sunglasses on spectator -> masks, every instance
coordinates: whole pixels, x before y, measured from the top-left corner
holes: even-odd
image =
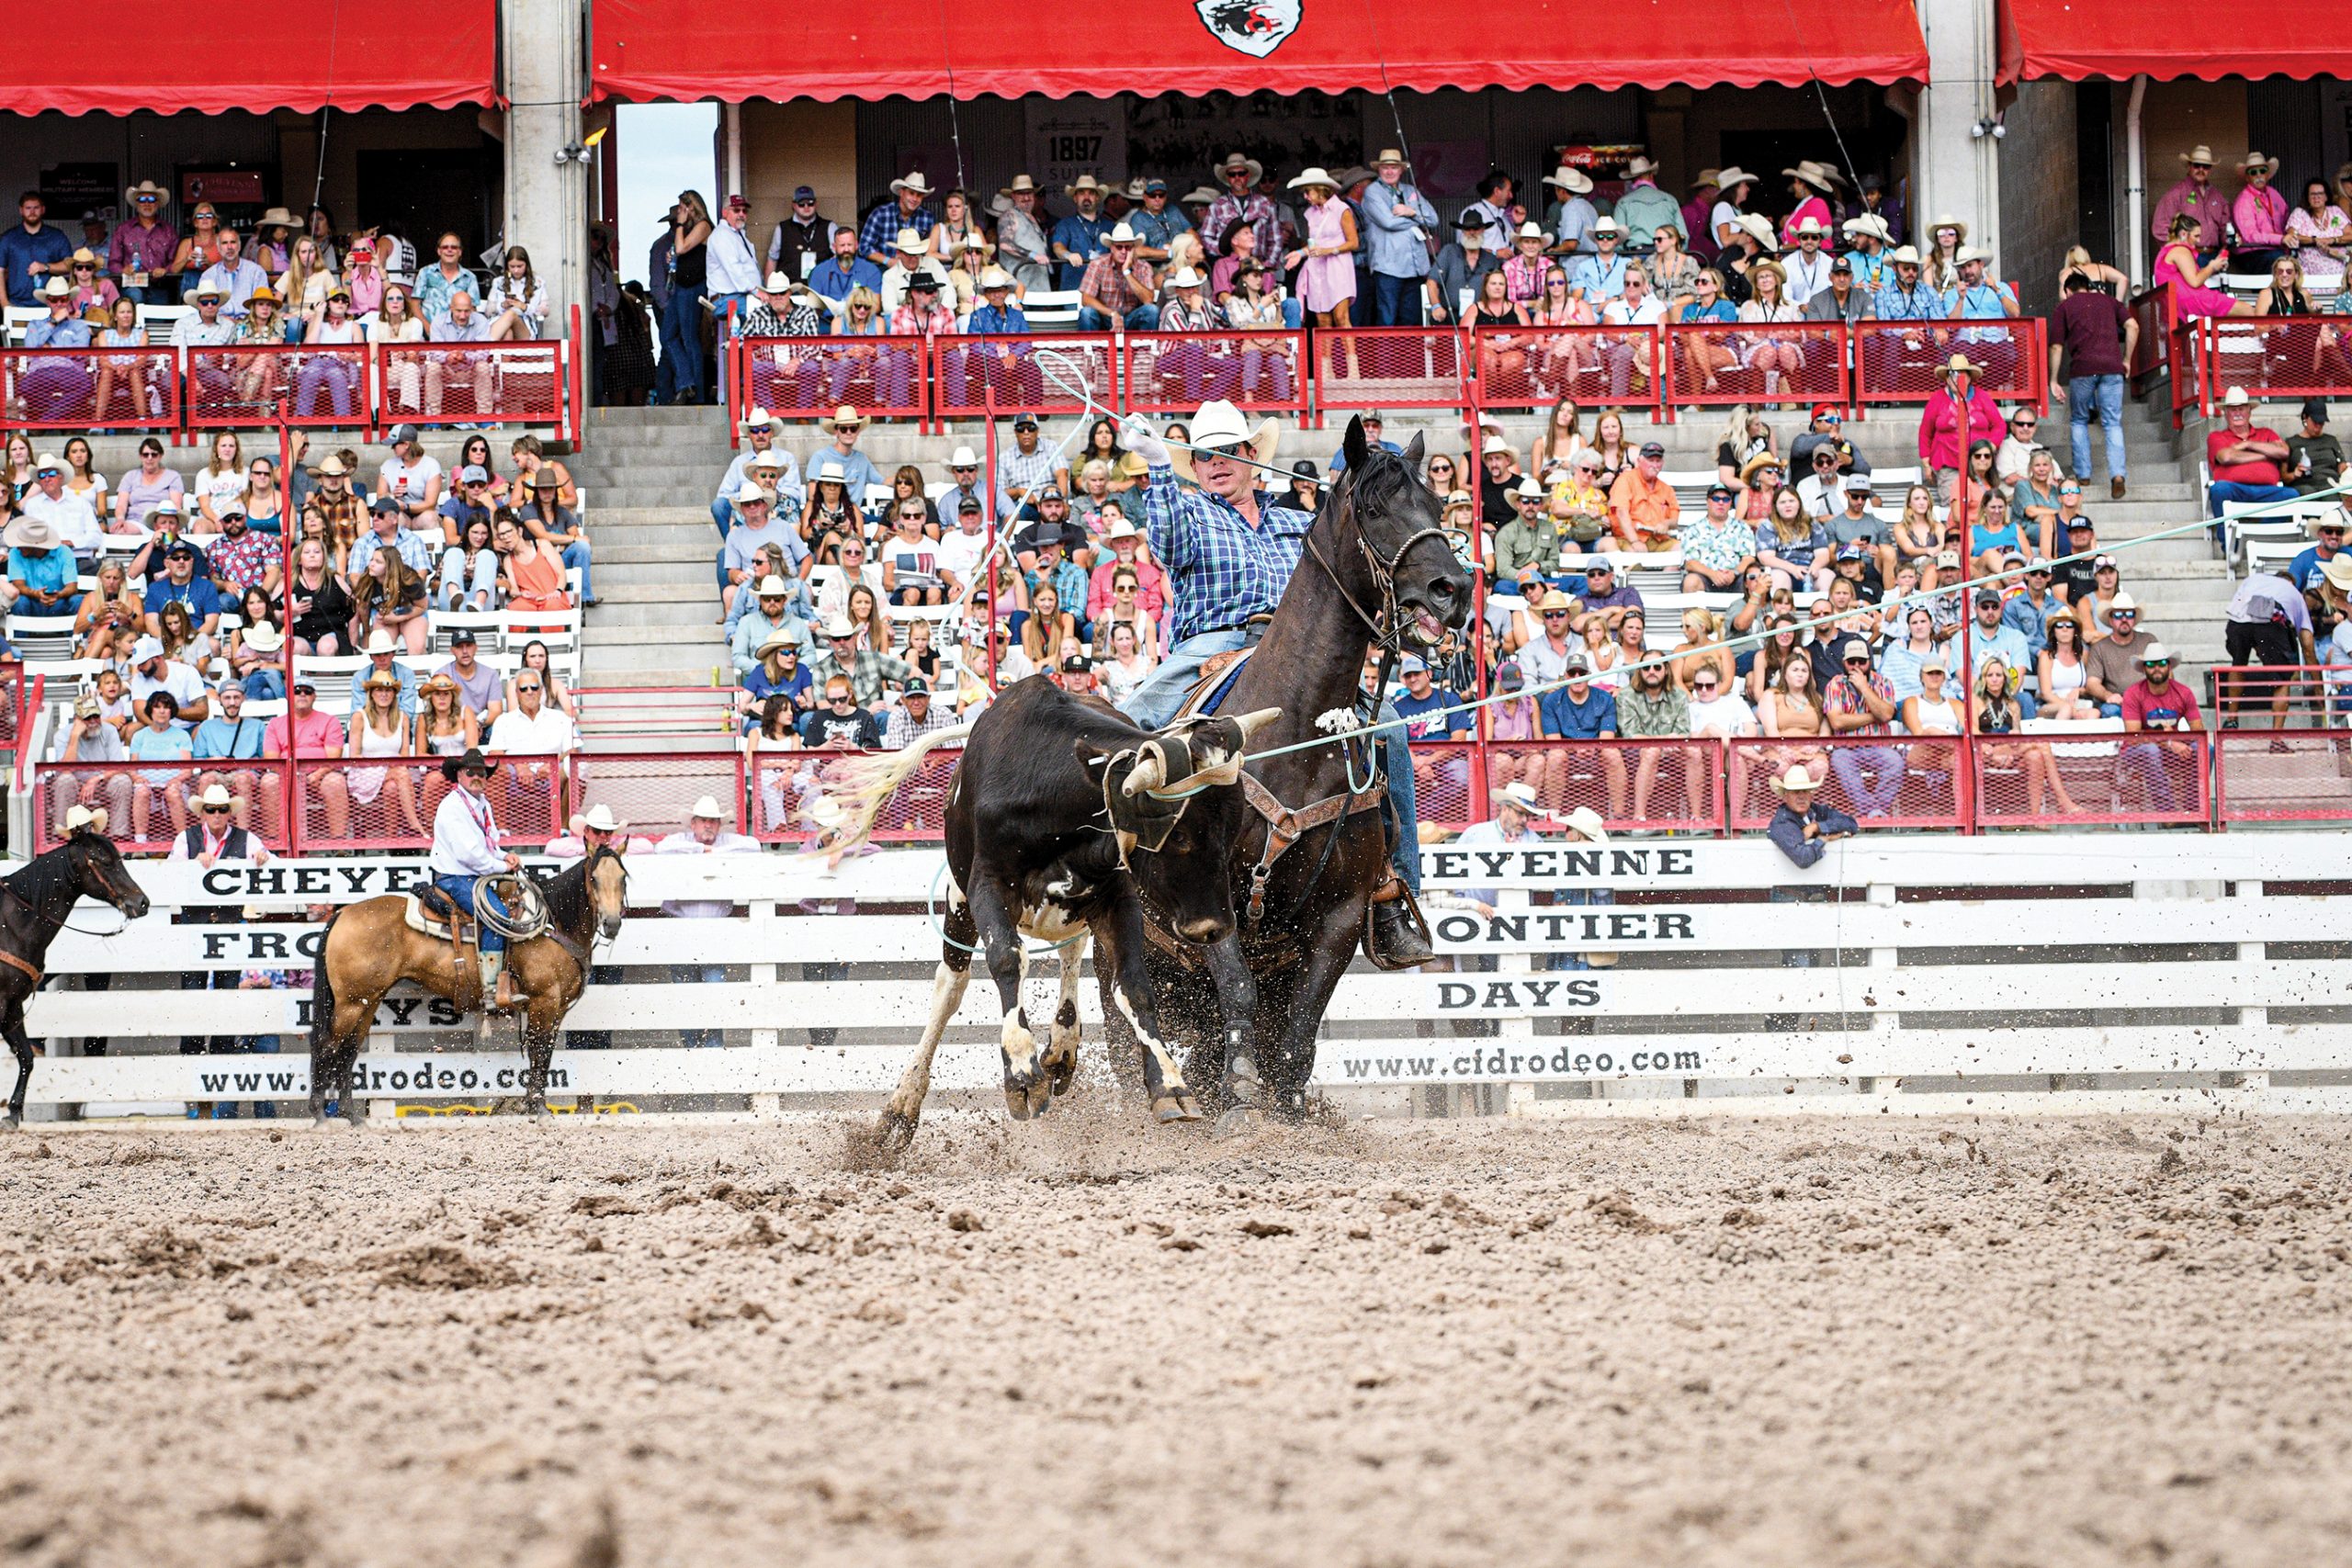
[[[1544,619],[1565,619],[1569,616],[1570,613],[1567,609],[1546,609],[1541,612]]]
[[[536,693],[541,691],[542,687],[537,683],[527,683],[518,682],[515,689],[519,693]]]
[[[200,808],[202,815],[225,815],[230,814],[232,807],[224,806],[205,806]]]
[[[1692,691],[1699,694],[1711,693],[1719,689],[1718,682],[1713,681],[1693,682]]]
[[[1848,658],[1844,662],[1846,668],[1866,668],[1871,663],[1867,657]]]
[[[807,197],[795,197],[793,204],[797,207],[816,205],[816,199],[813,196]]]
[[[851,694],[845,693],[830,694],[826,699],[829,705],[841,705],[853,703],[854,699]]]
[[[2019,417],[2012,420],[2013,428],[2027,429],[2037,428],[2038,421],[2030,417]]]
[[[2168,659],[2151,659],[2143,661],[2143,667],[2150,669],[2168,668],[2172,661]]]

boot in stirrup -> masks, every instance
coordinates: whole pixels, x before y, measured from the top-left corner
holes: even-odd
[[[505,953],[502,951],[481,953],[481,978],[484,1010],[497,1014],[511,1010],[515,1001],[511,978],[505,971]]]
[[[1428,928],[1412,893],[1401,878],[1392,875],[1390,881],[1374,893],[1368,913],[1365,954],[1377,968],[1393,971],[1415,967],[1433,961],[1437,955],[1430,942]]]

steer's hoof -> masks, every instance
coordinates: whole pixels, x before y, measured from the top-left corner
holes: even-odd
[[[1160,1123],[1196,1122],[1204,1120],[1197,1102],[1189,1090],[1181,1087],[1166,1090],[1152,1100],[1151,1111],[1154,1117]]]
[[[1052,1089],[1048,1078],[1041,1073],[1026,1085],[1007,1081],[1004,1091],[1008,1112],[1015,1121],[1026,1121],[1046,1113],[1052,1102]]]

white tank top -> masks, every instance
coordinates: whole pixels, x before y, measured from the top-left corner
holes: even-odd
[[[1924,696],[1917,699],[1917,707],[1920,726],[1917,733],[1939,735],[1956,735],[1959,731],[1959,721],[1948,702],[1931,702]]]
[[[407,751],[405,726],[399,728],[389,735],[376,730],[372,725],[363,722],[360,728],[359,755],[370,757],[387,757],[405,755]]]
[[[2054,698],[2081,688],[2086,682],[2086,669],[2079,660],[2070,664],[2053,658],[2052,661],[2051,688],[2050,695]]]

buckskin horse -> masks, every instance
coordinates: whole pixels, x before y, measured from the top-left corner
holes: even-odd
[[[1333,730],[1372,723],[1381,694],[1363,690],[1366,648],[1380,650],[1382,688],[1402,651],[1434,649],[1464,623],[1473,604],[1469,576],[1442,523],[1440,501],[1418,477],[1424,444],[1418,434],[1401,456],[1370,445],[1354,418],[1344,434],[1345,473],[1329,488],[1271,626],[1217,704],[1226,712],[1279,708],[1280,718],[1252,734],[1241,784],[1251,811],[1227,863],[1238,918],[1230,937],[1257,983],[1253,1030],[1225,1029],[1218,1074],[1195,1071],[1195,1081],[1214,1080],[1225,1110],[1218,1131],[1233,1132],[1259,1111],[1303,1117],[1321,1018],[1338,981],[1364,941],[1373,896],[1388,878],[1376,736],[1341,745]],[[1155,923],[1148,963],[1163,1013],[1191,1047],[1196,1069],[1210,1050],[1221,954],[1214,944],[1198,959]],[[1256,755],[1306,741],[1328,742],[1261,759]],[[1125,1020],[1106,1017],[1106,1032],[1116,1041]]]
[[[17,1061],[17,1072],[1,1127],[14,1128],[19,1124],[36,1052],[25,1023],[25,1006],[40,984],[47,951],[78,901],[86,897],[113,906],[130,920],[145,916],[151,901],[131,878],[114,841],[105,835],[106,811],[76,807],[70,817],[67,841],[42,853],[0,883],[0,1027]]]
[[[391,894],[347,905],[330,919],[312,974],[311,1108],[314,1122],[323,1126],[330,1077],[346,1122],[358,1122],[362,1110],[353,1093],[353,1071],[384,994],[405,978],[469,1012],[481,1005],[480,964],[471,959],[472,945],[415,930],[407,919],[408,894]],[[526,1055],[525,1110],[543,1116],[548,1066],[562,1019],[586,988],[594,942],[617,936],[627,906],[627,869],[619,850],[602,845],[541,887],[550,923],[542,934],[510,944],[507,967],[519,993]]]

